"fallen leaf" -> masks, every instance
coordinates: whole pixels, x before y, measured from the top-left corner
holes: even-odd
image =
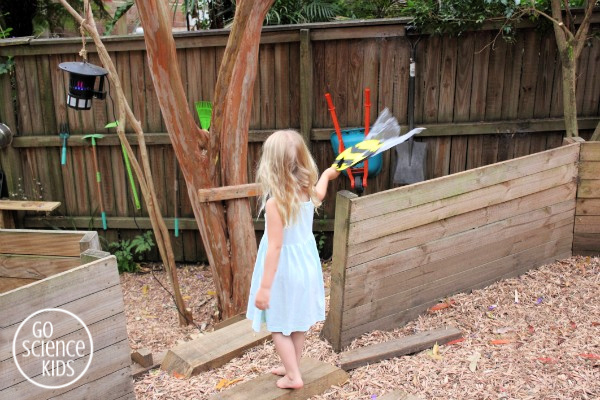
[[[228,382],[225,387],[227,387],[242,380],[244,378],[237,378],[235,379],[234,379]]]
[[[531,325],[529,325],[528,328],[528,332],[531,334],[533,334],[535,331],[534,327]]]
[[[600,355],[599,355],[592,353],[583,353],[579,354],[580,357],[592,360],[600,360]]]
[[[184,379],[185,377],[185,375],[175,372],[173,372],[173,377],[175,377],[177,379]]]
[[[445,344],[448,345],[452,345],[457,344],[464,341],[466,339],[462,338],[458,338],[460,339],[456,339],[451,341]]]
[[[572,329],[575,330],[577,327],[576,323],[572,321],[569,322]]]
[[[494,333],[499,334],[505,334],[509,332],[513,332],[514,330],[513,328],[509,327],[500,327],[502,328],[497,328],[493,330]]]
[[[225,387],[227,384],[229,380],[224,378],[220,380],[216,386],[216,389],[219,390]]]
[[[142,293],[143,295],[147,295],[149,290],[149,285],[146,284],[142,286]]]
[[[487,317],[491,319],[496,319],[495,315],[491,312],[487,311],[489,312],[486,312]]]
[[[472,371],[470,372],[474,372],[476,371],[478,362],[481,356],[482,355],[478,352],[474,352],[468,359],[469,362],[470,360],[469,369]]]
[[[444,309],[448,308],[456,302],[453,300],[448,300],[450,301],[443,302],[435,305],[428,309],[428,312],[431,313]]]
[[[501,345],[508,344],[513,342],[513,340],[509,339],[495,339],[497,340],[492,340],[491,339],[490,344],[495,345]]]
[[[600,326],[600,322],[592,322],[592,325],[593,327]]]
[[[186,300],[190,300],[192,297],[190,295],[186,295],[181,297],[183,298],[181,299]]]
[[[441,360],[443,359],[442,355],[439,354],[439,346],[437,342],[436,342],[433,347],[432,350],[428,351],[428,355],[432,358],[436,360]]]
[[[229,380],[224,378],[220,380],[216,386],[216,389],[219,390],[227,387],[242,380],[244,378],[238,378],[231,380]]]
[[[210,291],[207,291],[207,295],[214,296],[216,295],[216,292],[212,290],[208,290]]]

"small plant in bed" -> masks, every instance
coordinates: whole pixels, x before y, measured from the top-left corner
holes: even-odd
[[[116,256],[118,265],[119,272],[136,272],[139,268],[139,262],[144,254],[150,250],[155,244],[152,238],[152,231],[148,231],[143,234],[137,236],[132,239],[126,239],[115,242],[109,244],[109,251]]]

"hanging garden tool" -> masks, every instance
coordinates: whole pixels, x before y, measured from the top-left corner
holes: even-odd
[[[363,140],[369,132],[369,120],[371,103],[370,102],[370,88],[365,88],[365,129],[360,128],[341,131],[335,110],[329,92],[325,95],[335,130],[331,135],[331,142],[335,156],[345,151],[347,146],[352,146]],[[367,185],[367,179],[369,175],[375,176],[381,171],[382,167],[383,161],[381,156],[376,156],[369,161],[349,169],[344,169],[344,173],[349,177],[351,188],[356,190],[359,194],[362,193]]]
[[[426,173],[427,143],[423,142],[416,142],[412,138],[396,148],[397,154],[397,163],[394,178],[394,183],[405,185],[425,181]],[[407,34],[406,36],[410,42],[411,48],[409,75],[408,114],[408,119],[409,131],[414,128],[415,88],[416,66],[416,49],[421,37],[414,34],[415,29],[414,26],[408,26],[406,30]]]
[[[69,131],[68,124],[61,124],[60,127],[61,133],[60,131],[59,135],[62,140],[61,161],[61,165],[66,165],[66,161],[67,141],[70,135]]]
[[[198,101],[194,103],[198,114],[201,127],[205,130],[209,130],[211,124],[212,108],[212,103],[208,101]]]
[[[133,176],[128,155],[125,147],[123,143],[121,143],[121,147],[124,160],[124,163],[126,167],[127,173],[132,191],[134,199],[135,206],[138,211],[141,207],[138,195],[137,190]],[[116,128],[118,125],[118,120],[105,125],[105,128]]]
[[[101,134],[90,134],[83,136],[82,140],[91,139],[93,160],[96,172],[96,183],[101,214],[103,229],[107,231],[107,225],[106,216],[103,203],[101,187],[101,174],[100,174],[98,162],[96,150],[96,139],[100,139],[105,136]]]
[[[400,127],[396,118],[392,116],[387,107],[381,113],[369,133],[364,140],[345,150],[338,155],[332,166],[339,171],[345,170],[354,166],[360,162],[370,157],[375,156],[409,139],[416,134],[421,132],[426,128],[416,128],[401,136],[398,136],[400,132]]]

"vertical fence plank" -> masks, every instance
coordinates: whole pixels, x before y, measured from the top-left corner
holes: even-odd
[[[116,97],[108,96],[108,87],[110,86],[110,82],[106,76],[105,78],[104,85],[104,89],[107,93],[107,95],[104,100],[95,99],[92,103],[92,108],[91,112],[93,116],[92,121],[92,129],[90,132],[94,131],[98,133],[105,133],[116,132],[113,130],[108,130],[104,128],[107,123],[114,121],[114,120],[109,121],[107,110],[110,109],[116,108]],[[96,65],[103,66],[97,53],[90,53],[88,56],[89,62]]]
[[[336,62],[332,87],[333,85],[333,91],[331,94],[334,105],[338,104],[341,106],[336,108],[336,113],[340,126],[348,126],[348,121],[347,106],[349,99],[348,88],[347,81],[348,83],[349,51],[349,45],[347,40],[336,41]]]
[[[261,115],[261,129],[268,129],[275,126],[275,103],[274,50],[274,45],[270,44],[261,46],[259,68],[260,72],[260,93]]]
[[[301,95],[301,81],[307,80],[307,85],[306,89],[312,90],[312,62],[305,66],[307,73],[311,75],[305,75],[301,73],[300,43],[289,43],[289,71],[290,91],[289,98],[290,120],[290,127],[298,128],[304,136],[307,132],[310,139],[310,129],[312,129],[312,112],[309,108],[307,112],[307,117],[311,119],[304,122],[308,129],[302,130],[302,115],[301,103],[302,99],[306,99],[307,103],[311,106],[312,92],[305,95]],[[300,79],[301,75],[304,78]]]
[[[577,108],[580,110],[579,115],[584,116],[592,116],[597,115],[600,102],[600,81],[599,77],[591,78],[600,71],[600,40],[596,38],[590,40],[592,44],[589,48],[588,65],[588,74],[590,77],[584,85],[583,104],[582,108]]]
[[[576,102],[577,110],[582,110],[584,106],[584,100],[585,88],[591,83],[588,79],[588,63],[590,55],[590,47],[584,46],[576,65]]]
[[[300,101],[299,105],[300,117],[300,132],[308,146],[310,146],[311,140],[310,136],[313,123],[313,92],[314,88],[313,81],[313,63],[312,44],[310,38],[310,32],[307,28],[300,31],[299,66],[299,70],[292,68],[290,72],[293,72],[294,77],[292,83],[296,78],[300,81],[291,86],[296,87],[299,83],[299,93]],[[295,107],[291,107],[291,113],[295,114]],[[295,76],[297,70],[300,75]],[[291,63],[292,67],[297,63]],[[294,96],[290,96],[290,99],[294,99]]]
[[[502,102],[502,110],[501,115],[503,119],[513,119],[517,117],[519,97],[521,70],[523,57],[524,41],[523,35],[519,35],[515,43],[508,45],[506,53],[506,59],[511,61],[505,64],[504,75],[504,86]]]
[[[138,120],[144,132],[148,131],[147,117],[146,114],[147,102],[145,92],[144,57],[144,53],[140,51],[133,51],[129,53],[129,57],[131,81],[132,103],[131,107],[134,114]]]
[[[30,112],[29,109],[29,101],[30,97],[28,93],[27,80],[27,73],[25,69],[25,57],[14,57],[14,63],[17,98],[17,103],[19,119],[19,135],[32,135],[32,120],[28,116]]]
[[[370,39],[364,44],[363,56],[365,60],[363,70],[363,94],[364,92],[364,88],[370,88],[370,97],[372,105],[370,109],[370,120],[372,124],[375,121],[378,115],[379,111],[377,107],[379,95],[379,88],[378,84],[379,74],[380,52],[381,42],[377,39]],[[361,103],[357,107],[362,114],[359,126],[364,127],[365,123],[364,119],[365,110],[364,105],[365,99],[363,98]]]
[[[472,93],[470,105],[470,121],[482,121],[485,117],[485,112],[487,92],[487,83],[489,75],[489,63],[491,36],[490,32],[480,32],[475,36],[474,52]],[[481,164],[486,165],[496,162],[498,146],[498,138],[494,135],[484,135],[481,140]]]
[[[364,63],[363,50],[364,40],[352,40],[349,44],[349,49],[348,84],[348,101],[346,105],[347,109],[348,126],[361,126],[363,118],[362,107],[363,92],[364,88],[363,77],[363,71]]]
[[[325,58],[325,54],[324,50],[325,46],[325,41],[312,42],[313,70],[313,95],[314,99],[313,104],[313,124],[314,128],[332,127],[332,125],[324,96],[325,92],[325,76],[324,72]]]
[[[116,146],[110,147],[111,164],[110,166],[111,170],[112,182],[114,198],[113,215],[118,216],[136,215],[137,211],[130,200],[133,199],[133,193],[128,179],[121,148]],[[142,203],[144,198],[140,197]],[[138,189],[138,192],[141,196],[141,192]]]
[[[400,123],[408,123],[408,89],[410,62],[410,45],[408,41],[404,36],[399,38],[395,39],[395,64],[393,78],[393,83],[394,87],[393,92],[393,111],[395,115]]]
[[[200,83],[201,87],[200,93],[201,97],[199,100],[212,102],[214,90],[216,83],[217,70],[216,61],[216,53],[214,47],[202,48],[201,57],[198,61],[201,65],[202,70]]]
[[[530,30],[524,34],[525,38],[522,69],[521,74],[521,80],[517,116],[522,119],[532,118],[534,109],[536,89],[537,79],[537,66],[539,61],[540,41],[540,36],[535,30]]]
[[[290,128],[290,77],[289,54],[289,47],[287,43],[283,44],[275,44],[274,51],[274,67],[275,89],[275,129]]]
[[[554,74],[557,67],[556,58],[556,41],[552,36],[547,35],[541,38],[541,47],[540,56],[538,63],[537,81],[535,99],[534,110],[533,114],[534,118],[544,118],[549,117],[550,113],[551,104],[554,79]]]
[[[504,84],[504,75],[507,46],[505,41],[501,38],[495,41],[490,54],[490,61],[486,101],[485,117],[486,121],[495,120],[500,120],[501,116]]]
[[[22,163],[19,150],[15,148],[12,145],[0,150],[0,168],[5,172],[5,182],[9,196],[17,192],[19,179],[23,176]],[[0,74],[0,120],[4,123],[12,130],[13,134],[19,134],[17,123],[15,110],[13,100],[13,95],[11,82],[11,78],[9,74]]]
[[[162,117],[157,95],[154,86],[149,68],[148,62],[146,57],[144,57],[144,70],[145,92],[145,98],[147,106],[146,112],[148,133],[160,132],[162,129]],[[191,82],[190,72],[189,53],[188,56],[188,78]],[[189,88],[195,87],[190,83]]]

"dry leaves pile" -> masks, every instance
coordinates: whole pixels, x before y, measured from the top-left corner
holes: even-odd
[[[517,278],[505,280],[469,294],[458,294],[406,326],[391,332],[374,331],[354,341],[350,347],[354,348],[377,343],[446,325],[456,326],[464,333],[463,339],[413,355],[385,361],[351,371],[349,381],[341,387],[334,387],[314,399],[371,399],[398,388],[427,399],[600,399],[600,258],[573,257],[532,271]],[[279,362],[271,342],[253,349],[222,367],[186,380],[171,377],[160,370],[155,370],[135,381],[137,399],[204,399],[219,391],[267,372]],[[167,295],[149,275],[127,275],[122,276],[130,341],[133,348],[146,347],[158,352],[173,345],[177,339],[188,339],[198,329],[178,327],[177,318]],[[215,309],[214,300],[209,293],[213,288],[209,272],[199,267],[187,267],[179,271],[183,294],[188,296],[197,324],[206,323],[209,331]],[[305,355],[335,364],[339,357],[318,336],[322,324],[317,324],[307,335]],[[156,273],[166,285],[164,273]],[[149,286],[144,295],[143,285]]]

